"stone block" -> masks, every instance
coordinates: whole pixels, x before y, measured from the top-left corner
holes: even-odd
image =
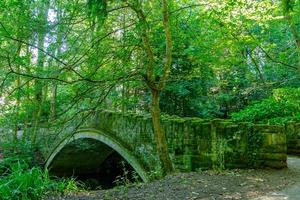
[[[262,134],[263,138],[263,144],[264,148],[265,146],[280,145],[286,145],[286,135],[284,134],[268,133],[264,133]]]
[[[269,153],[285,153],[287,152],[287,148],[286,145],[281,144],[279,145],[275,145],[263,146],[261,149],[262,152]]]
[[[268,160],[279,160],[286,161],[287,159],[287,154],[285,153],[262,153],[260,156],[261,159]]]
[[[283,160],[267,160],[264,162],[264,166],[268,168],[278,169],[282,169],[287,167],[287,162]]]
[[[258,124],[254,125],[254,132],[267,133],[284,133],[284,128],[283,126],[269,125]]]

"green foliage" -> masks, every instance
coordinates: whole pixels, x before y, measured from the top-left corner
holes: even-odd
[[[18,161],[14,163],[10,163],[9,167],[5,167],[7,165],[6,161],[2,161],[4,162],[0,164],[8,170],[0,176],[0,193],[1,199],[6,200],[16,199],[16,200],[20,199],[25,200],[37,200],[44,196],[47,192],[56,190],[60,190],[64,189],[63,183],[57,182],[50,180],[49,176],[47,171],[43,172],[40,168],[35,167],[31,168],[25,163],[21,161]]]
[[[283,124],[289,121],[293,120],[300,121],[300,88],[282,88],[273,90],[273,95],[261,101],[253,103],[244,109],[239,112],[232,114],[232,119],[238,121],[248,121],[257,123],[278,124]]]
[[[22,160],[22,162],[31,167],[32,166],[36,166],[40,165],[36,161],[34,156],[36,149],[29,141],[20,141],[16,142],[10,141],[5,141],[1,144],[0,148],[5,157],[4,161],[1,163],[9,166]]]
[[[36,119],[43,122],[58,118],[68,122],[76,115],[86,114],[105,107],[126,111],[149,111],[148,105],[151,100],[144,78],[139,75],[145,74],[145,63],[147,59],[143,50],[141,28],[135,11],[127,5],[140,6],[145,15],[149,32],[149,39],[155,58],[155,69],[160,69],[164,62],[165,39],[161,17],[161,6],[159,2],[143,1],[128,1],[128,5],[123,1],[94,0],[76,1],[57,1],[50,4],[46,1],[19,1],[7,0],[0,3],[0,63],[1,95],[6,98],[5,105],[1,106],[1,124],[13,126],[24,123],[35,123]],[[170,77],[161,96],[161,110],[167,114],[183,116],[195,116],[203,118],[227,118],[231,113],[239,110],[252,101],[264,98],[278,84],[284,87],[299,87],[299,82],[294,69],[299,60],[296,47],[289,44],[295,44],[287,22],[282,17],[282,5],[289,9],[293,8],[292,20],[296,25],[299,18],[298,14],[299,1],[289,0],[276,1],[268,0],[262,1],[230,0],[222,1],[210,0],[203,5],[204,1],[190,0],[186,1],[168,1],[170,8],[170,26],[172,34],[173,58]],[[38,89],[42,91],[42,99],[38,101]],[[275,85],[264,91],[264,84]],[[158,76],[163,72],[155,70]],[[49,17],[41,15],[48,12]]]
[[[248,137],[248,144],[251,144],[247,146],[247,156],[249,160],[249,164],[250,162],[251,166],[254,166],[259,167],[260,164],[257,158],[261,152],[259,152],[261,147],[263,144],[263,139],[262,135],[258,134],[256,134],[250,131]]]
[[[107,15],[107,0],[88,0],[87,3],[88,10],[87,11],[88,13],[94,24],[96,20],[100,25],[102,25]]]
[[[123,185],[125,186],[129,186],[127,185],[131,184],[131,181],[129,177],[130,176],[129,172],[130,173],[126,167],[124,162],[123,161],[121,162],[123,174],[116,177],[115,181],[113,182],[118,186]],[[134,174],[133,175],[134,177],[138,177]]]
[[[213,163],[213,169],[216,170],[221,171],[225,169],[225,154],[228,152],[232,152],[232,149],[228,146],[228,142],[226,139],[220,138],[214,138],[213,145],[214,145],[213,150],[211,154],[212,159]]]
[[[72,179],[62,179],[50,178],[48,170],[43,170],[42,167],[38,161],[38,156],[35,152],[35,148],[32,148],[32,145],[28,142],[24,142],[12,143],[6,143],[1,145],[2,152],[6,157],[0,161],[0,199],[3,200],[38,200],[42,199],[46,195],[56,193],[61,193],[71,191],[78,191],[79,189],[76,182]]]
[[[292,11],[293,11],[294,3],[295,5],[295,0],[282,0],[282,4],[283,10],[285,13]]]

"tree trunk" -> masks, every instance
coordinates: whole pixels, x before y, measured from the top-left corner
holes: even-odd
[[[151,108],[151,112],[153,125],[154,135],[156,142],[158,155],[161,163],[163,172],[168,174],[172,172],[173,170],[173,166],[170,157],[169,158],[168,147],[167,142],[164,130],[161,125],[160,111],[159,102],[159,97],[160,91],[155,89],[151,89],[152,97]]]
[[[36,80],[35,85],[35,99],[37,107],[35,111],[34,118],[34,126],[32,135],[31,139],[33,144],[37,143],[36,142],[38,125],[41,117],[43,114],[43,110],[42,108],[44,100],[43,95],[47,95],[46,93],[44,94],[43,90],[45,85],[42,81],[38,80]],[[49,2],[42,2],[42,6],[40,10],[38,16],[40,20],[41,18],[41,26],[39,30],[38,31],[38,36],[37,40],[38,44],[37,45],[39,49],[44,49],[44,45],[46,36],[48,20],[47,22],[47,15],[49,7]],[[37,60],[37,73],[40,72],[44,70],[45,60],[46,57],[44,53],[40,50],[38,51]]]
[[[294,40],[297,50],[298,56],[298,67],[297,65],[298,72],[299,77],[300,75],[300,39],[298,34],[297,29],[295,25],[295,23],[294,25],[290,16],[286,16],[286,18],[290,27]]]
[[[17,87],[16,85],[17,91],[16,89],[17,94],[16,101],[16,120],[15,124],[14,139],[15,143],[18,139],[18,127],[20,111],[20,101],[21,97],[20,93],[21,81],[21,77],[19,76],[18,75],[16,83]],[[22,47],[22,44],[20,43],[18,48],[17,55],[18,56],[20,56],[21,51]],[[21,67],[18,63],[17,66],[17,72],[20,73],[21,69],[20,69]]]
[[[145,14],[140,3],[138,2],[135,4],[128,4],[135,12],[141,24],[141,33],[143,44],[143,48],[146,55],[146,61],[145,65],[146,69],[146,74],[143,75],[148,86],[152,94],[151,111],[153,126],[154,136],[156,141],[156,145],[157,151],[162,167],[163,173],[166,174],[173,172],[173,167],[168,151],[168,147],[165,134],[160,121],[160,112],[159,99],[160,91],[164,88],[169,77],[172,60],[172,40],[170,27],[169,20],[169,13],[167,0],[162,0],[162,9],[163,21],[162,19],[165,34],[166,48],[166,52],[164,65],[162,70],[163,74],[159,77],[155,72],[157,68],[155,62],[155,58],[153,49],[151,45],[150,36],[151,34]],[[156,79],[158,77],[161,79],[158,82]]]
[[[291,14],[291,10],[289,8],[285,8],[284,11],[284,15],[287,22],[290,28],[290,30],[292,34],[297,50],[298,56],[298,65],[297,67],[298,71],[298,75],[300,78],[300,37],[297,28],[296,24],[293,22]],[[288,7],[292,5],[286,5]]]
[[[52,93],[50,101],[50,120],[55,120],[56,118],[56,105],[57,89],[57,84],[55,83],[53,83],[52,89],[51,93]]]

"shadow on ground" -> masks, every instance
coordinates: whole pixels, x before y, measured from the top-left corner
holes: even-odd
[[[59,197],[49,197],[48,200],[56,199],[75,200],[98,200],[102,199],[107,200],[178,200],[241,200],[249,199],[254,200],[291,200],[300,199],[300,158],[294,157],[289,157],[288,162],[289,168],[281,170],[232,170],[221,172],[208,171],[193,173],[181,173],[166,177],[164,180],[156,181],[146,184],[135,185],[124,187],[119,187],[108,190],[103,190],[75,193]]]

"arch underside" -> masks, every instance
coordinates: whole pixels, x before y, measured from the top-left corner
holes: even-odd
[[[45,167],[50,170],[54,169],[56,174],[65,175],[72,175],[76,171],[82,173],[94,173],[98,168],[101,163],[109,156],[114,152],[116,152],[123,158],[127,161],[130,166],[134,169],[144,182],[147,182],[148,180],[147,172],[137,158],[126,148],[120,143],[116,140],[110,136],[105,134],[98,130],[80,130],[74,134],[70,137],[63,140],[54,150],[47,159]]]

